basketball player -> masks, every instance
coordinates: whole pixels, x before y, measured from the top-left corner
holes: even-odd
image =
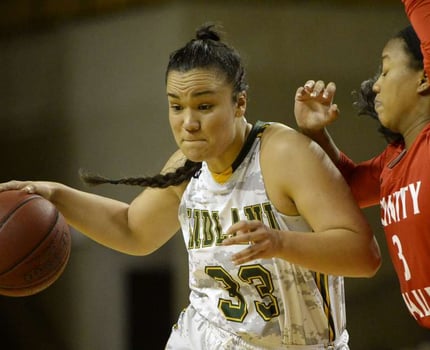
[[[369,277],[374,275],[380,264],[380,252],[371,230],[340,173],[317,144],[290,128],[280,124],[259,122],[252,125],[246,120],[247,86],[244,69],[239,55],[234,49],[222,42],[215,27],[207,25],[199,29],[195,38],[171,54],[166,73],[170,125],[179,149],[167,162],[161,174],[151,178],[129,178],[114,180],[84,174],[83,179],[90,183],[120,183],[146,186],[145,190],[130,204],[79,191],[58,183],[12,181],[0,185],[0,190],[20,189],[41,195],[54,203],[71,225],[97,242],[127,254],[146,255],[156,250],[181,229],[189,256],[190,305],[182,312],[166,345],[166,349],[203,350],[220,349],[348,349],[348,334],[346,328],[343,276]]]
[[[361,94],[358,104],[362,111],[377,117],[381,125],[381,129],[389,143],[383,152],[372,159],[356,165],[336,147],[325,127],[338,116],[337,105],[331,105],[336,86],[332,83],[325,86],[322,81],[310,81],[297,90],[295,111],[297,122],[302,131],[320,143],[343,173],[360,205],[364,207],[380,204],[381,208],[381,220],[385,233],[389,252],[400,283],[401,294],[410,313],[422,327],[430,328],[430,142],[430,0],[403,0],[407,14],[412,24],[403,30],[388,42],[382,52],[382,70],[377,79],[372,79],[363,83]]]

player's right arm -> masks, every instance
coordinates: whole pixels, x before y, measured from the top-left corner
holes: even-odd
[[[380,186],[379,177],[386,159],[387,152],[384,153],[367,161],[356,164],[343,153],[338,148],[328,132],[326,127],[330,124],[338,117],[339,113],[337,105],[332,103],[336,89],[335,84],[331,82],[326,85],[323,81],[317,81],[309,80],[303,86],[298,88],[295,97],[295,102],[294,111],[297,124],[301,132],[319,144],[341,172],[351,189],[354,196],[360,207],[367,207],[375,205],[379,203],[379,196]]]
[[[166,242],[179,230],[180,226],[178,219],[178,207],[186,183],[178,186],[171,186],[164,189],[154,188],[147,188],[129,204],[116,200],[78,190],[57,182],[27,181],[11,181],[0,185],[0,191],[19,189],[32,193],[36,193],[51,201],[65,217],[69,225],[100,244],[131,255],[146,255],[160,247]],[[178,154],[174,154],[166,164],[165,169],[175,167],[178,161]]]
[[[294,111],[296,122],[301,132],[319,144],[335,164],[339,162],[340,156],[340,152],[327,130],[327,126],[333,122],[339,115],[338,105],[332,103],[336,89],[335,83],[331,82],[326,86],[323,81],[308,80],[303,86],[298,88],[296,92]]]

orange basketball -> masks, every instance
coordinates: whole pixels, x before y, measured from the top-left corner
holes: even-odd
[[[62,215],[52,203],[37,194],[28,194],[23,191],[10,191],[0,192],[0,295],[17,297],[33,295],[47,288],[58,279],[63,272],[69,259],[71,250],[71,238],[70,229]]]

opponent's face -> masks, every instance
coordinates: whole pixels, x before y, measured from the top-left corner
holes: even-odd
[[[422,75],[422,71],[416,70],[410,68],[410,57],[406,52],[403,40],[399,39],[393,39],[388,42],[382,53],[382,72],[378,79],[374,84],[373,89],[376,94],[375,101],[375,109],[378,114],[380,122],[386,127],[395,132],[404,132],[408,127],[414,117],[413,112],[418,96],[418,88]]]
[[[242,145],[237,145],[238,133],[238,104],[233,101],[233,92],[231,84],[227,84],[222,74],[210,69],[194,69],[186,72],[172,71],[167,75],[167,92],[169,107],[169,120],[176,142],[186,157],[194,162],[207,161],[210,167],[219,169],[210,169],[214,171],[225,171],[222,167],[230,165],[236,154]]]

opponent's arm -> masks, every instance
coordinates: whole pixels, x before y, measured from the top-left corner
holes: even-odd
[[[332,103],[335,94],[336,88],[335,84],[331,81],[326,87],[323,81],[308,80],[303,86],[298,88],[296,92],[294,111],[296,122],[301,132],[306,135],[319,144],[330,157],[334,163],[338,163],[340,156],[340,152],[330,135],[326,127],[334,121],[339,116],[339,110],[337,105]]]
[[[404,4],[407,15],[410,21],[420,40],[421,44],[421,50],[423,54],[424,60],[424,68],[428,79],[430,76],[430,0],[401,0]]]

